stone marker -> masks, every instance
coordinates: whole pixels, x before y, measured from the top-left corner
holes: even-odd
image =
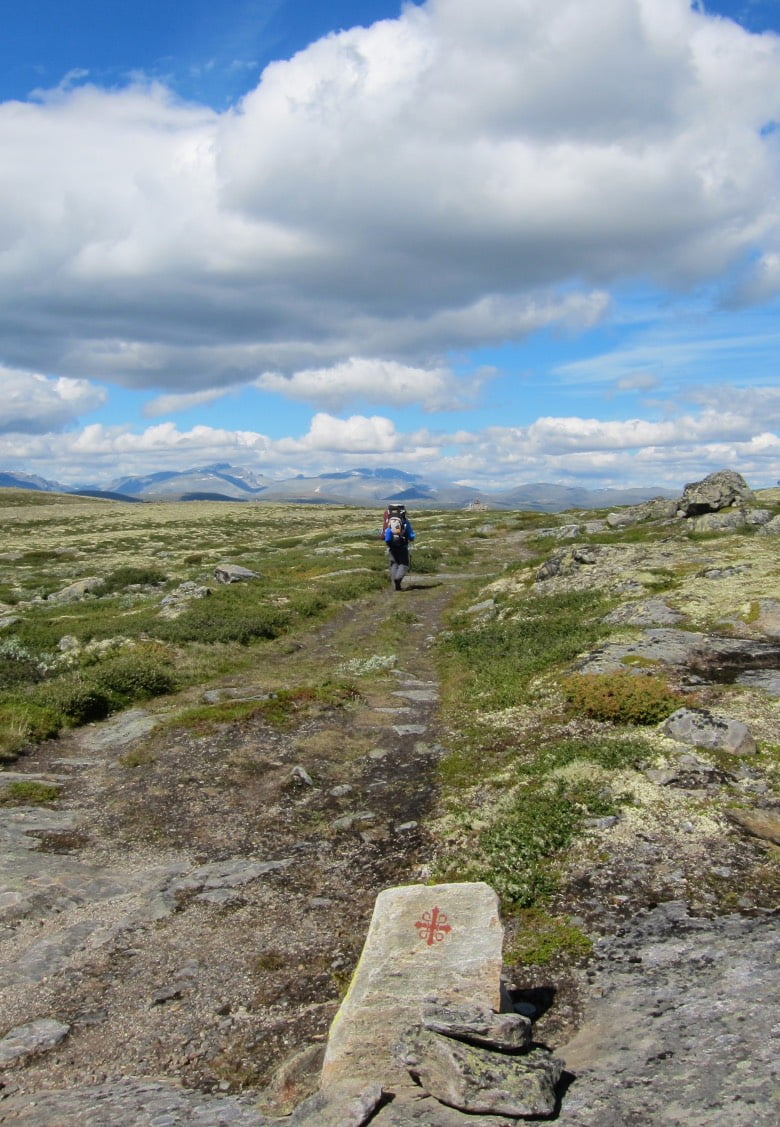
[[[413,1088],[413,1082],[394,1050],[409,1028],[421,1023],[423,1008],[435,1000],[446,1006],[478,1002],[488,1009],[499,1011],[503,932],[496,893],[484,882],[429,886],[419,885],[388,889],[378,895],[364,948],[347,994],[331,1026],[321,1077],[322,1089],[337,1083],[381,1083],[386,1090],[399,1092]]]

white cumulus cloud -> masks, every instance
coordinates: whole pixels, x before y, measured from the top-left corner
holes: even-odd
[[[8,368],[0,365],[0,432],[34,434],[59,430],[74,422],[79,416],[100,406],[106,398],[106,392],[85,380],[64,377],[52,378],[36,373]]]
[[[67,84],[33,102],[0,104],[0,361],[12,367],[185,394],[280,373],[299,390],[318,373],[366,356],[430,372],[446,367],[446,350],[520,339],[541,326],[603,317],[611,287],[632,276],[682,287],[723,282],[741,263],[760,255],[755,279],[743,279],[741,300],[762,299],[779,286],[778,135],[764,126],[780,119],[780,41],[693,9],[687,0],[433,0],[404,8],[399,18],[334,34],[265,69],[257,88],[224,113],[178,101],[159,84],[116,89]]]
[[[412,367],[396,361],[353,357],[332,367],[299,371],[288,377],[276,372],[265,373],[254,382],[259,389],[335,410],[341,409],[348,403],[359,400],[398,407],[419,403],[431,411],[462,406],[476,382],[459,381],[449,369]]]

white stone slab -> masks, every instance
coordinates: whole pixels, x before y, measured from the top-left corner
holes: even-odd
[[[435,999],[447,1004],[476,1000],[495,1011],[499,1010],[503,936],[497,895],[485,882],[433,885],[415,885],[384,890],[377,898],[364,949],[347,993],[331,1027],[322,1073],[322,1087],[344,1081],[381,1083],[387,1090],[400,1091],[411,1086],[410,1076],[396,1057],[396,1046],[406,1030],[422,1022],[422,1005]]]

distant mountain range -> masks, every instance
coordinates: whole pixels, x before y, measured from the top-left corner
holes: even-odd
[[[441,481],[427,483],[422,476],[392,468],[360,468],[308,477],[302,474],[285,480],[275,480],[226,463],[215,464],[182,471],[162,471],[143,476],[128,476],[117,479],[106,486],[70,486],[25,473],[0,472],[0,487],[65,493],[132,502],[161,500],[186,502],[191,500],[248,501],[346,505],[373,507],[400,500],[412,508],[462,508],[472,504],[480,504],[491,510],[531,510],[554,512],[577,508],[609,508],[640,503],[653,497],[673,497],[677,494],[659,487],[593,490],[581,487],[541,483],[522,484],[505,491],[485,491]]]

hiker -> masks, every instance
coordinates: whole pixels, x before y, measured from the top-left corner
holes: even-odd
[[[400,591],[403,577],[408,572],[410,564],[409,552],[410,548],[410,542],[414,540],[415,534],[404,510],[397,514],[389,513],[383,536],[388,549],[390,582],[393,590]]]

